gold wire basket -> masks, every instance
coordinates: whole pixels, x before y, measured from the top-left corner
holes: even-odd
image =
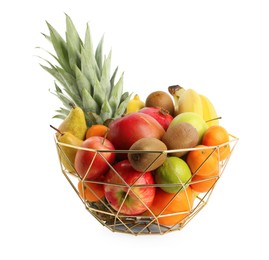
[[[219,161],[219,170],[216,176],[212,176],[202,180],[205,181],[215,178],[215,181],[207,192],[199,193],[196,192],[193,201],[186,200],[190,206],[189,209],[177,212],[168,212],[166,210],[173,201],[178,193],[186,190],[188,186],[192,185],[199,181],[194,182],[191,178],[186,184],[179,183],[177,184],[165,184],[165,186],[178,185],[181,187],[177,193],[176,192],[158,214],[154,214],[150,207],[147,207],[147,214],[143,213],[139,215],[125,215],[116,210],[111,207],[104,197],[100,198],[96,201],[92,202],[87,200],[83,192],[79,191],[78,184],[80,182],[88,188],[90,189],[88,184],[93,183],[101,185],[116,185],[112,183],[107,183],[102,180],[98,181],[91,181],[83,179],[76,172],[71,162],[68,168],[61,160],[69,161],[62,148],[67,147],[73,148],[78,150],[81,149],[87,150],[101,156],[105,160],[100,153],[105,151],[77,147],[59,142],[56,137],[54,138],[59,158],[61,169],[63,174],[86,208],[89,213],[104,226],[114,232],[118,232],[136,235],[165,234],[173,231],[180,230],[188,224],[193,217],[207,204],[210,197],[229,160],[234,149],[238,141],[237,137],[230,135],[230,139],[229,142],[219,146],[212,146],[207,148],[218,152],[221,147],[226,145],[230,145],[230,154],[225,160]],[[162,219],[174,217],[175,216],[181,216],[179,221],[171,226],[163,223]],[[187,151],[191,151],[197,148],[191,148],[189,149],[184,149],[161,151],[145,151],[147,152],[166,153],[168,155],[174,152]],[[112,152],[118,154],[133,152],[129,150],[117,150],[113,151],[109,150],[105,152]],[[129,185],[125,183],[123,186],[128,190],[127,193],[135,187],[135,185]],[[117,174],[118,174],[111,164],[106,161],[110,168]],[[153,184],[157,189],[159,189],[161,185]],[[92,191],[97,196],[98,196],[93,189]],[[69,169],[72,168],[72,173]]]

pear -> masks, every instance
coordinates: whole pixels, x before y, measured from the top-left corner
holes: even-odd
[[[84,112],[80,107],[74,106],[70,111],[68,115],[60,125],[58,128],[59,131],[63,133],[66,132],[68,132],[72,134],[78,138],[82,140],[84,140],[87,129],[87,126]],[[59,135],[59,133],[56,134]]]
[[[73,135],[72,133],[68,132],[62,132],[58,129],[52,126],[51,127],[57,131],[57,137],[59,148],[58,153],[59,151],[59,154],[60,160],[66,170],[67,170],[71,173],[75,173],[74,165],[75,157],[78,149],[75,147],[80,147],[84,141],[79,138]],[[66,146],[65,144],[73,146],[74,147]]]

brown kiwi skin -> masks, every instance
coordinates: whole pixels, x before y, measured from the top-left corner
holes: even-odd
[[[154,91],[148,95],[145,101],[145,106],[148,107],[156,107],[163,108],[169,112],[169,114],[173,116],[174,114],[174,103],[172,97],[167,93],[163,91]]]
[[[181,122],[177,124],[168,128],[161,140],[165,143],[169,151],[170,150],[192,148],[198,145],[199,139],[199,135],[196,129],[190,124],[186,122]],[[180,152],[175,152],[169,153],[169,155],[179,157],[181,157],[187,153],[189,151],[178,151]]]
[[[156,138],[142,138],[137,141],[130,147],[129,151],[133,151],[137,150],[137,152],[129,152],[128,155],[128,159],[134,169],[140,172],[151,171],[155,170],[156,169],[163,164],[167,157],[167,153],[163,152],[162,154],[161,151],[166,151],[167,149],[166,145],[160,140]],[[155,151],[157,152],[152,152]]]

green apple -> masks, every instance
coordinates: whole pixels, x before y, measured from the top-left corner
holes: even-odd
[[[208,128],[208,126],[204,120],[198,113],[192,112],[185,112],[181,113],[174,118],[170,124],[169,127],[171,127],[176,124],[182,122],[186,122],[191,124],[197,131],[199,135],[199,143],[201,143],[203,135]]]
[[[192,176],[191,171],[189,167],[186,162],[182,159],[177,157],[171,156],[172,157],[167,157],[167,158],[163,164],[158,168],[157,169],[154,175],[155,180],[156,184],[161,184],[160,188],[166,192],[171,193],[175,193],[188,186],[188,183]]]

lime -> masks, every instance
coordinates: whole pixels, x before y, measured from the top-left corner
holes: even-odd
[[[156,184],[160,184],[159,187],[166,192],[173,193],[175,193],[188,186],[188,183],[192,176],[191,173],[190,169],[186,162],[182,159],[177,157],[171,156],[172,157],[167,157],[167,158],[163,164],[156,170],[155,175],[155,180]]]

